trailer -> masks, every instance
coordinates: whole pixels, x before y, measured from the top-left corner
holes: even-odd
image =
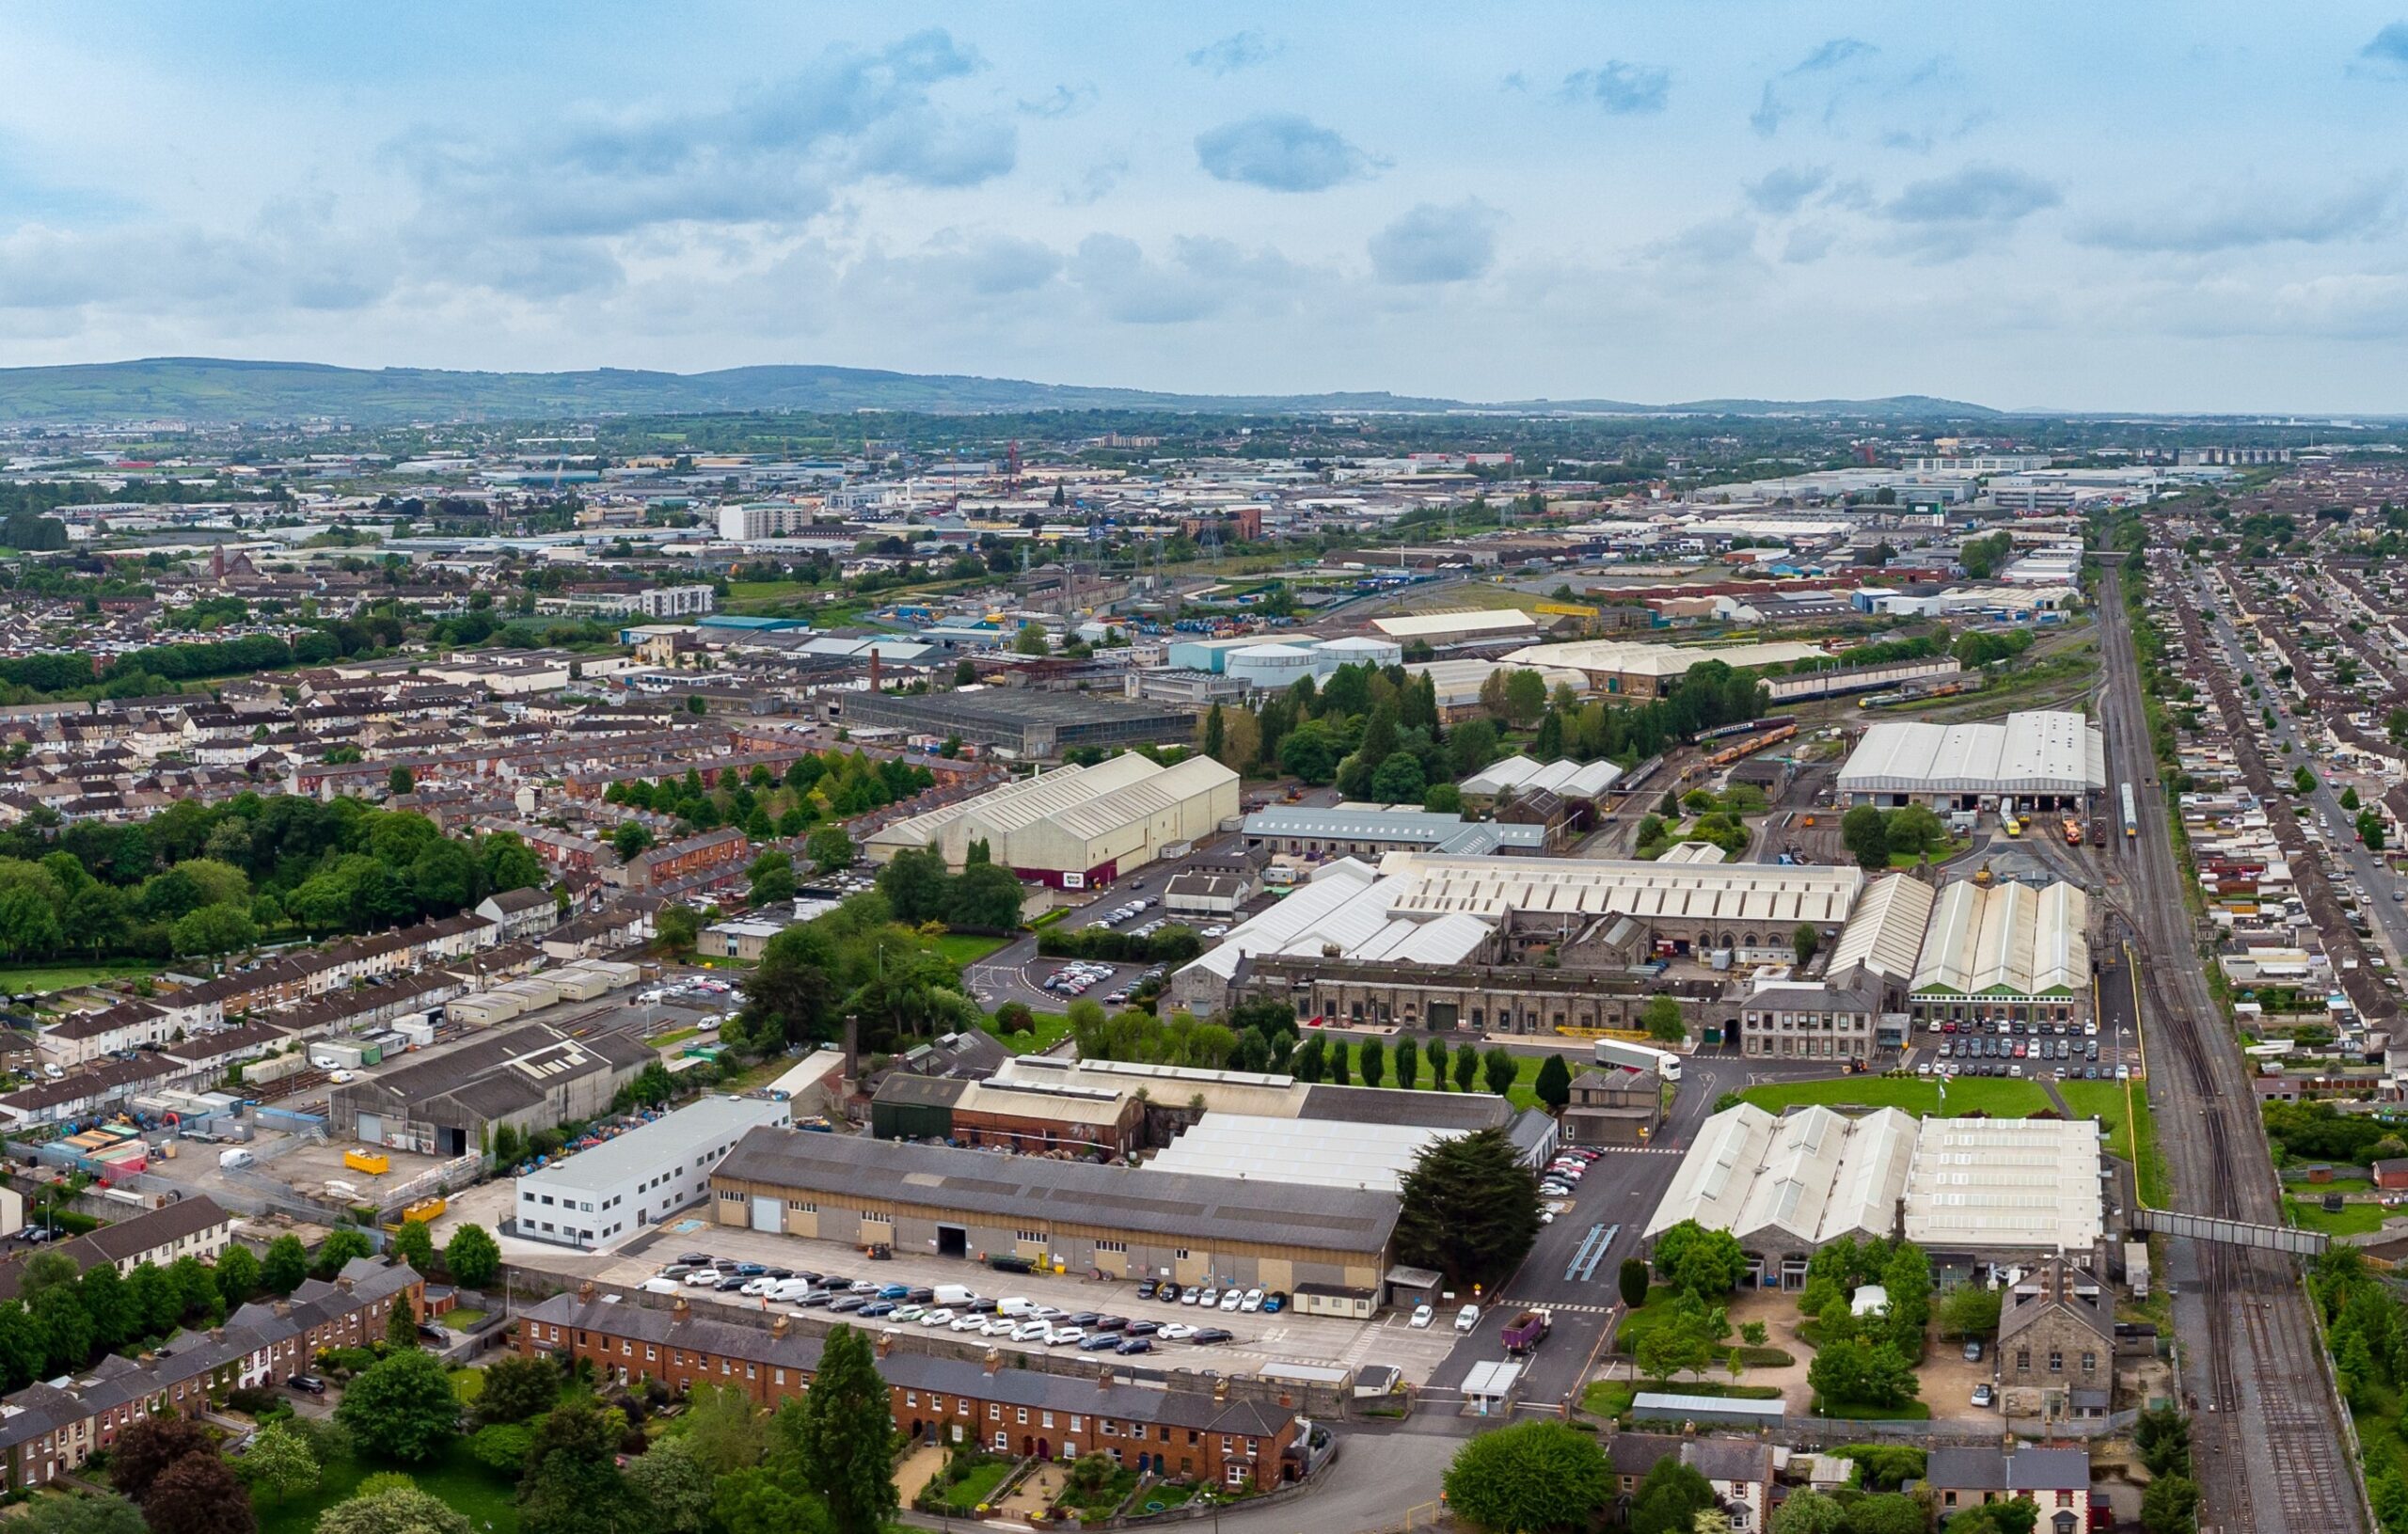
[[[1664,1081],[1671,1083],[1680,1080],[1681,1064],[1679,1055],[1641,1044],[1610,1038],[1600,1038],[1594,1041],[1593,1057],[1597,1064],[1614,1066],[1632,1070],[1653,1070]]]

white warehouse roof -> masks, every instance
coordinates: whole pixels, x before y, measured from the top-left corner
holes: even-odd
[[[1521,857],[1461,858],[1402,851],[1384,858],[1381,871],[1404,887],[1394,898],[1399,913],[1457,911],[1487,918],[1509,910],[1782,924],[1782,932],[1800,922],[1836,927],[1845,922],[1865,882],[1862,871],[1853,866],[1741,863],[1681,863],[1608,860],[1547,860]]]
[[[2011,998],[2076,992],[2090,982],[2086,893],[2068,883],[2053,883],[2038,891],[2014,882],[1986,888],[1963,879],[1940,892],[1914,971],[1909,990],[1916,994]]]
[[[637,1129],[518,1178],[518,1182],[558,1192],[567,1190],[589,1194],[605,1194],[618,1190],[626,1182],[657,1171],[717,1159],[752,1128],[791,1124],[790,1103],[773,1099],[706,1097]]]
[[[2097,1125],[2089,1119],[1925,1119],[1915,1149],[1906,1193],[1905,1237],[1928,1250],[2028,1247],[2075,1254],[2092,1249],[2102,1233],[2100,1150]]]
[[[1276,1117],[1209,1112],[1149,1162],[1150,1169],[1272,1182],[1394,1191],[1427,1145],[1451,1136],[1450,1131],[1426,1126]]]
[[[2077,712],[2022,711],[2009,714],[2004,722],[1943,725],[1920,721],[1887,721],[1872,726],[1838,774],[1838,789],[1844,794],[2073,795],[2106,787],[2103,735]]]
[[[1537,624],[1533,614],[1517,609],[1487,610],[1452,610],[1373,619],[1373,626],[1394,639],[1428,639],[1456,635],[1506,635],[1536,629]]]
[[[1894,873],[1874,880],[1841,933],[1827,966],[1827,973],[1836,976],[1860,964],[1874,973],[1893,980],[1912,974],[1938,894],[1930,886],[1904,873]]]
[[[1897,1201],[1907,1183],[1916,1133],[1914,1118],[1896,1109],[1882,1109],[1857,1120],[1817,1105],[1782,1118],[1748,1103],[1708,1117],[1643,1232],[1650,1239],[1687,1220],[1733,1233],[1744,1245],[1771,1232],[1787,1237],[1789,1245],[1816,1246],[1843,1236],[1887,1238],[1895,1227]]]

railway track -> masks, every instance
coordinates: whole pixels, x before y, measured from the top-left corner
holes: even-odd
[[[2202,1502],[2202,1534],[2327,1534],[2366,1527],[2363,1498],[2296,1264],[2274,1254],[2173,1238],[2169,1244]],[[2133,783],[2141,833],[2125,850],[2131,894],[2126,907],[2144,952],[2139,970],[2152,1065],[2147,1083],[2179,1206],[2188,1210],[2257,1223],[2280,1224],[2280,1202],[2254,1099],[2204,982],[2200,945],[2184,897],[2141,697],[2138,661],[2122,607],[2119,576],[2110,571],[2100,591],[2102,650],[2108,674],[2101,700],[2115,777]],[[2227,711],[2226,722],[2244,758],[2255,757],[2242,719]],[[2225,710],[2229,679],[2218,676],[2218,707]]]

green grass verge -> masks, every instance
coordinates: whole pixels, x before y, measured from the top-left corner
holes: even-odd
[[[663,1048],[689,1040],[699,1036],[701,1032],[700,1028],[689,1027],[672,1031],[647,1038],[644,1042],[650,1047]]]
[[[957,1516],[973,1515],[980,1506],[989,1502],[996,1489],[1012,1472],[1014,1461],[996,1459],[978,1463],[968,1470],[963,1479],[938,1494],[938,1504],[943,1510]]]
[[[150,977],[159,973],[160,965],[147,960],[73,965],[43,965],[0,969],[0,988],[11,992],[46,992],[74,988],[104,981]]]
[[[2132,1157],[2125,1083],[2082,1081],[2058,1083],[2058,1091],[2073,1113],[2079,1116],[2099,1118],[2109,1131],[2107,1145],[2111,1155],[2130,1161]]]
[[[2356,1235],[2372,1233],[2397,1211],[2370,1203],[2347,1203],[2339,1212],[2327,1211],[2316,1203],[2294,1198],[2285,1198],[2285,1205],[2293,1222],[2301,1228],[2324,1232],[2333,1235]]]
[[[1008,939],[948,933],[933,939],[934,946],[943,957],[959,966],[977,962],[1006,945]]]
[[[450,1330],[466,1332],[485,1319],[486,1312],[474,1307],[456,1307],[438,1318],[439,1323]]]
[[[325,1466],[316,1491],[275,1503],[261,1495],[254,1498],[260,1534],[313,1534],[319,1516],[328,1508],[348,1498],[368,1475],[379,1469],[398,1468],[409,1473],[419,1487],[467,1519],[470,1528],[494,1534],[516,1534],[520,1524],[514,1497],[515,1479],[499,1476],[471,1458],[464,1443],[455,1442],[445,1453],[427,1464],[409,1466],[366,1463],[355,1459],[339,1460]]]
[[[1890,866],[1894,869],[1910,869],[1922,866],[1926,862],[1936,865],[1960,856],[1972,846],[1971,837],[1952,837],[1942,846],[1925,852],[1907,853],[1901,852],[1890,854]]]
[[[1739,1093],[1742,1099],[1772,1112],[1803,1105],[1895,1107],[1923,1117],[1941,1113],[1940,1084],[1935,1079],[1875,1076],[1851,1077],[1755,1085]],[[1977,1112],[2003,1118],[2026,1118],[2052,1107],[2039,1083],[2028,1080],[1959,1078],[1947,1083],[1945,1116],[1961,1116]]]
[[[484,1382],[483,1370],[480,1368],[459,1368],[450,1371],[450,1377],[455,1392],[464,1405],[472,1405],[481,1398]]]

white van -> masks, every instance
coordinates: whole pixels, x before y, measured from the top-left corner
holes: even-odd
[[[940,1285],[933,1289],[933,1302],[936,1306],[957,1308],[969,1305],[979,1298],[975,1291],[964,1286],[953,1285]]]
[[[1024,1297],[1012,1296],[1000,1299],[996,1305],[996,1315],[1006,1318],[1022,1318],[1027,1316],[1037,1307],[1033,1302]]]
[[[800,1299],[810,1290],[812,1281],[800,1278],[788,1278],[775,1283],[768,1292],[768,1298],[774,1301],[788,1302]]]

